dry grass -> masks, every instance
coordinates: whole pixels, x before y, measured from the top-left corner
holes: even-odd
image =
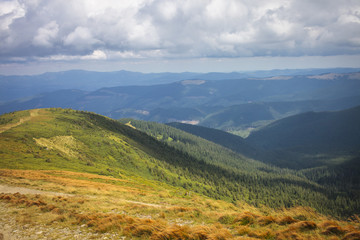
[[[242,225],[249,225],[254,223],[256,218],[258,217],[258,216],[250,212],[245,212],[241,214],[234,219],[234,223],[236,223]]]
[[[312,221],[299,221],[301,222],[294,223],[289,226],[289,229],[293,231],[306,231],[315,230],[317,227],[316,223]]]
[[[15,216],[19,225],[34,224],[44,224],[48,226],[59,225],[66,227],[85,225],[91,231],[102,233],[115,232],[133,239],[274,239],[284,240],[289,239],[334,239],[359,239],[359,224],[358,219],[355,215],[350,221],[337,221],[318,214],[311,209],[300,207],[291,209],[275,210],[263,208],[257,209],[240,202],[235,205],[226,202],[214,200],[194,194],[190,198],[178,189],[163,189],[150,187],[131,179],[119,179],[91,174],[62,171],[42,171],[0,170],[0,182],[5,184],[36,189],[40,194],[26,194],[16,193],[0,194],[0,201],[6,202],[10,208],[16,209]],[[57,194],[47,191],[57,191],[68,194]]]
[[[360,231],[352,231],[354,232],[347,233],[342,240],[359,240],[360,238]]]
[[[298,221],[299,220],[297,220],[290,216],[284,216],[282,217],[278,219],[277,218],[277,223],[280,225],[286,225],[294,223]]]

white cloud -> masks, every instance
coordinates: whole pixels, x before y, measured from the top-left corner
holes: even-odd
[[[53,42],[56,38],[58,34],[59,28],[58,24],[54,21],[52,21],[46,25],[45,26],[38,29],[37,34],[34,38],[33,40],[33,44],[37,46],[40,46],[49,47],[53,46]]]
[[[24,16],[25,14],[24,6],[17,1],[0,1],[0,31],[8,30],[13,21]]]
[[[64,45],[72,46],[76,49],[82,50],[84,49],[88,49],[90,48],[97,43],[100,43],[100,41],[94,38],[92,34],[88,28],[83,27],[79,26],[72,32],[67,36],[65,37],[64,41]]]
[[[87,60],[96,58],[103,59],[149,58],[218,57],[270,56],[335,55],[350,54],[360,54],[360,1],[356,0],[228,0],[133,0],[129,1],[107,0],[51,0],[8,0],[0,2],[0,61],[13,61],[10,59],[74,59],[72,58]]]
[[[101,50],[94,50],[91,54],[85,55],[55,55],[44,57],[38,57],[35,59],[42,61],[65,61],[84,60],[103,60],[107,59],[107,56],[105,52]]]

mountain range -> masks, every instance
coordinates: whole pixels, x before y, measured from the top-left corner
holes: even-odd
[[[0,75],[0,102],[4,102],[18,99],[30,97],[48,92],[69,89],[75,89],[85,91],[94,91],[101,88],[108,87],[163,84],[190,79],[216,80],[231,79],[235,79],[279,76],[280,75],[309,75],[329,73],[344,73],[360,71],[360,69],[350,68],[338,68],[334,69],[298,69],[258,71],[250,72],[215,73],[193,73],[189,72],[179,73],[145,73],[125,71],[109,72],[100,72],[77,70],[73,70],[61,72],[50,72],[38,75],[9,75],[11,76]]]
[[[184,122],[195,123],[200,125],[234,132],[241,130],[252,129],[281,118],[309,111],[330,111],[339,110],[356,106],[360,104],[360,95],[358,91],[360,87],[359,73],[337,73],[336,72],[317,75],[305,75],[234,79],[226,80],[206,80],[206,76],[210,78],[216,78],[212,75],[170,74],[142,74],[143,78],[147,77],[149,82],[157,83],[161,81],[148,79],[168,79],[171,83],[136,86],[127,86],[107,87],[92,91],[81,89],[64,89],[25,98],[23,93],[23,98],[11,101],[7,101],[0,104],[0,113],[37,108],[55,107],[70,108],[95,112],[115,119],[127,117],[158,122]],[[4,91],[4,96],[8,94],[16,96],[11,89]],[[240,75],[235,73],[221,76],[236,77]],[[106,84],[106,80],[101,82],[94,80],[97,84]],[[130,74],[122,72],[126,75],[137,77],[135,73]],[[186,80],[176,81],[181,78],[191,78]],[[90,83],[89,86],[99,86]],[[38,85],[34,84],[34,89]]]

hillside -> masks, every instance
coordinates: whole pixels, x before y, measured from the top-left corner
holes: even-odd
[[[264,149],[250,143],[245,139],[219,130],[186,124],[176,123],[170,123],[169,125],[216,143],[246,156],[263,162],[282,167],[298,169],[298,173],[304,174],[308,179],[328,188],[340,192],[351,192],[351,195],[360,196],[360,168],[359,153],[355,143],[352,148],[350,143],[339,152],[333,151],[336,149],[325,149],[322,154],[308,154],[318,147],[319,143],[313,142],[312,146],[307,148],[307,153],[301,152],[294,152],[288,149],[284,149],[280,146],[276,149]],[[300,125],[297,121],[296,124],[288,124],[287,128],[296,128]],[[341,118],[337,118],[337,125],[332,125],[340,128],[341,122]],[[348,134],[344,130],[337,139],[345,137],[342,134]],[[278,132],[274,130],[271,136],[277,136]],[[320,147],[328,140],[322,139]],[[342,118],[348,120],[349,115]],[[332,132],[332,128],[325,131]],[[271,142],[275,137],[267,140]],[[349,126],[355,128],[356,124]],[[356,135],[352,129],[351,134]],[[326,126],[325,121],[323,126],[322,127]],[[306,132],[301,133],[306,134]]]
[[[340,194],[308,180],[304,175],[287,170],[271,167],[236,154],[217,145],[168,126],[143,122],[137,122],[157,133],[155,138],[134,129],[135,121],[126,125],[94,113],[57,109],[36,109],[2,115],[0,119],[0,190],[0,208],[6,218],[0,223],[5,235],[30,234],[29,240],[47,232],[49,239],[55,239],[59,236],[73,234],[90,238],[127,236],[136,239],[162,239],[167,238],[184,239],[232,239],[242,236],[248,237],[285,239],[291,235],[303,236],[310,235],[318,239],[326,238],[329,226],[336,226],[336,236],[344,237],[350,234],[358,234],[353,222],[328,222],[332,219],[306,207],[311,205],[318,211],[340,217],[351,216],[358,212],[360,204],[357,198],[353,198],[344,192]],[[7,232],[9,226],[17,231]]]
[[[71,110],[51,109],[40,109],[7,114],[2,116],[1,153],[0,163],[3,168],[28,169],[68,170],[93,173],[117,177],[130,176],[137,176],[145,179],[158,181],[209,196],[218,199],[233,201],[241,200],[257,206],[264,205],[274,208],[299,205],[314,207],[320,211],[337,215],[350,215],[359,209],[357,201],[352,202],[351,208],[344,211],[340,202],[336,202],[332,190],[323,187],[294,172],[270,167],[262,163],[237,154],[210,142],[200,139],[168,126],[152,123],[143,123],[157,133],[158,140],[126,125],[102,116],[91,113]],[[345,192],[344,198],[353,201]],[[164,141],[159,141],[160,133]]]
[[[285,118],[272,123],[251,133],[247,140],[250,143],[265,149],[279,150],[278,149],[304,153],[330,153],[356,151],[360,148],[360,106],[338,112],[309,112]]]
[[[358,173],[351,171],[343,171],[338,166],[334,167],[338,171],[328,168],[319,168],[310,169],[307,171],[301,172],[275,167],[271,167],[263,163],[249,159],[243,156],[235,153],[226,148],[206,140],[172,127],[157,123],[126,119],[122,119],[121,121],[128,124],[148,134],[170,146],[185,152],[189,155],[202,160],[230,170],[241,175],[236,181],[243,182],[241,186],[247,186],[249,190],[249,203],[257,204],[259,201],[268,206],[268,196],[274,193],[273,197],[286,204],[293,204],[295,198],[298,205],[301,198],[314,194],[312,191],[322,191],[321,188],[328,193],[326,202],[333,197],[337,203],[342,196],[350,201],[346,208],[353,204],[354,208],[358,203],[355,203],[360,196],[359,183],[356,182]],[[259,155],[266,158],[258,158],[265,162],[270,160],[278,163],[284,161],[284,164],[289,164],[289,155],[282,156],[283,152],[263,152]],[[320,195],[314,198],[315,202],[309,199],[309,204],[318,209],[324,209],[325,202],[321,201],[321,207],[315,199]],[[304,187],[312,189],[310,192],[287,198],[295,192],[303,191]],[[207,132],[207,128],[199,128],[203,131],[208,133],[204,135],[218,134],[218,130]],[[344,173],[351,173],[347,178],[343,178]],[[240,199],[245,199],[248,197],[244,195]],[[261,199],[252,201],[253,197]],[[280,199],[276,197],[281,195]],[[342,180],[342,184],[338,183]],[[252,195],[255,191],[256,195]],[[270,154],[270,157],[265,154]],[[314,182],[316,184],[311,186]],[[315,190],[318,186],[319,189]]]
[[[181,188],[172,188],[158,184],[153,184],[135,178],[123,179],[85,173],[49,170],[16,170],[0,169],[0,210],[2,217],[0,224],[0,234],[4,239],[35,240],[43,238],[48,239],[135,239],[150,239],[154,240],[173,239],[192,239],[196,240],[205,239],[213,240],[222,239],[275,239],[279,240],[292,239],[316,239],[320,240],[333,239],[358,239],[360,235],[359,226],[359,220],[356,216],[346,221],[337,220],[320,214],[309,208],[301,207],[282,209],[275,209],[263,207],[255,208],[241,202],[233,203],[210,199],[194,193],[190,195]]]
[[[223,130],[238,133],[238,129],[243,131],[247,129],[251,131],[253,129],[267,124],[275,120],[305,112],[314,111],[334,111],[341,110],[357,106],[360,102],[360,96],[349,97],[336,99],[331,99],[295,101],[269,102],[259,102],[247,103],[220,108],[203,117],[201,121],[199,121],[199,125]]]
[[[259,153],[259,149],[255,148],[246,142],[246,140],[239,136],[223,131],[216,129],[210,128],[194,125],[181,123],[177,122],[169,123],[167,125],[181,130],[215,143],[232,150],[250,158],[255,158]]]

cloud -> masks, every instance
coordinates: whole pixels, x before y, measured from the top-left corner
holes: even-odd
[[[47,47],[51,47],[53,46],[53,42],[56,38],[59,30],[59,26],[58,25],[55,21],[51,21],[51,22],[45,25],[45,26],[38,29],[37,34],[32,41],[34,45],[39,46]]]
[[[83,60],[96,59],[171,58],[182,58],[272,56],[317,56],[355,54],[360,54],[360,2],[356,0],[229,0],[136,0],[128,1],[106,0],[71,0],[67,1],[57,0],[6,0],[0,2],[0,62],[10,62],[19,59],[37,60],[42,59],[57,60],[61,59],[65,60],[78,59]]]
[[[72,47],[77,50],[91,49],[93,45],[97,45],[95,44],[102,42],[95,38],[94,38],[91,32],[88,28],[83,27],[79,26],[81,27],[76,27],[76,29],[64,38],[64,45]]]

